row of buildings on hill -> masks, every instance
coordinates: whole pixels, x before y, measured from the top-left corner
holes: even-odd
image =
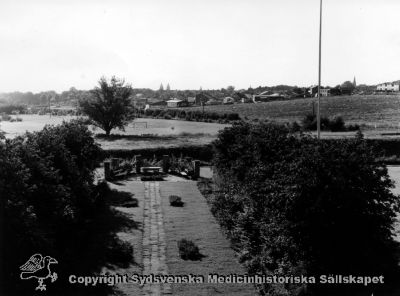
[[[249,103],[266,102],[280,100],[287,100],[297,98],[316,97],[318,94],[318,86],[314,85],[308,88],[299,88],[295,87],[279,91],[274,91],[268,90],[255,94],[248,90],[243,90],[232,92],[230,96],[219,98],[213,97],[209,92],[200,90],[197,94],[185,98],[179,97],[172,97],[168,99],[154,98],[145,98],[142,94],[137,94],[132,98],[136,107],[142,109],[162,107],[176,108],[192,106],[213,105],[243,103]],[[320,91],[321,97],[358,94],[366,94],[376,92],[400,92],[400,81],[391,82],[379,84],[376,87],[372,86],[367,86],[367,90],[363,85],[357,86],[355,78],[353,82],[347,81],[342,84],[335,87],[321,87]]]
[[[393,82],[388,82],[382,83],[377,85],[377,91],[380,92],[399,92],[400,90],[400,81],[395,81]]]

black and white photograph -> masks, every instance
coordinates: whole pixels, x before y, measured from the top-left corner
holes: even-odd
[[[400,0],[21,0],[0,0],[0,296],[400,296]]]

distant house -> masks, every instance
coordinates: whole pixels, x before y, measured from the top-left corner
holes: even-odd
[[[400,82],[398,81],[394,82],[390,82],[384,83],[377,85],[377,91],[395,92],[399,92],[400,90]]]
[[[199,105],[203,104],[207,104],[210,100],[211,104],[219,104],[219,103],[216,98],[215,98],[207,93],[203,92],[202,92],[198,94],[196,94],[195,99],[196,97],[196,102],[199,102]]]
[[[199,97],[188,97],[187,100],[188,104],[191,105],[201,105],[201,101]]]
[[[149,99],[148,100],[148,104],[151,106],[165,106],[167,105],[166,101],[163,100],[158,98],[151,98]]]
[[[253,101],[253,96],[251,94],[247,94],[243,92],[236,92],[235,95],[240,99],[238,100],[242,103],[252,103]]]
[[[139,94],[135,94],[135,98],[142,98],[145,96],[141,93],[137,93]]]
[[[206,100],[205,105],[219,105],[222,103],[216,99],[211,99],[207,101]]]
[[[148,105],[148,100],[145,98],[135,98],[133,101],[134,108],[135,107],[139,109],[140,109],[144,108],[147,103]]]
[[[253,101],[256,102],[266,102],[281,99],[285,97],[278,93],[273,93],[269,91],[265,91],[257,95],[254,95],[253,97]]]
[[[321,88],[320,91],[321,96],[327,97],[325,96],[330,96],[330,88]]]
[[[241,96],[241,102],[244,103],[253,103],[253,96],[249,94],[245,94],[242,98]]]
[[[235,101],[234,98],[230,97],[225,97],[223,100],[223,104],[234,104]]]
[[[168,100],[167,103],[167,107],[170,108],[184,107],[188,105],[188,102],[186,101],[175,98]]]
[[[317,97],[318,95],[318,86],[311,86],[308,91],[312,98],[313,97]],[[332,95],[330,93],[330,88],[322,88],[321,86],[320,93],[324,97]]]
[[[308,91],[308,93],[309,93],[311,97],[315,97],[317,95],[318,91],[318,86],[311,86]]]

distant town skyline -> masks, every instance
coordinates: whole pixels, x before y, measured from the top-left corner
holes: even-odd
[[[158,89],[161,82],[165,86],[169,83],[172,89],[218,89],[233,85],[237,89],[255,88],[259,86],[294,85],[305,87],[318,83],[318,42],[319,0],[251,0],[213,0],[195,1],[173,0],[168,1],[156,0],[89,0],[85,1],[69,0],[39,0],[35,1],[19,0],[2,0],[0,12],[0,92],[25,91],[37,92],[51,90],[61,92],[73,86],[78,89],[92,89],[101,76],[125,78],[135,88]],[[334,86],[356,77],[358,84],[374,85],[400,79],[400,61],[397,56],[400,51],[400,0],[324,0],[322,39],[322,85]]]

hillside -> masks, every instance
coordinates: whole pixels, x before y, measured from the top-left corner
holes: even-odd
[[[341,115],[347,123],[351,123],[364,124],[373,127],[384,128],[399,127],[400,117],[400,95],[379,95],[357,96],[350,96],[326,97],[321,98],[321,115],[331,117]],[[239,113],[242,118],[252,119],[267,119],[282,122],[301,121],[306,114],[312,112],[312,104],[318,100],[310,97],[305,99],[297,99],[286,101],[275,101],[263,103],[205,106],[205,111],[220,112],[224,113],[229,112]],[[202,107],[190,107],[184,109],[202,110]]]

